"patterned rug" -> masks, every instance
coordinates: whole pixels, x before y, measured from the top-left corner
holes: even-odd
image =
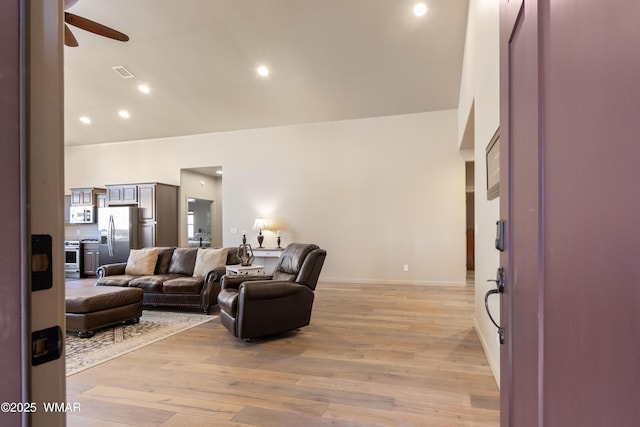
[[[92,338],[79,338],[70,332],[66,334],[66,375],[69,376],[81,371],[157,341],[217,318],[218,316],[207,315],[195,313],[148,310],[144,310],[139,323],[131,325],[120,325],[100,330]]]

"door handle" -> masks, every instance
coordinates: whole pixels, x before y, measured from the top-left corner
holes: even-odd
[[[488,282],[492,282],[496,283],[496,285],[498,293],[503,293],[504,291],[505,280],[504,279],[504,268],[500,266],[497,270],[496,275],[496,279],[490,279],[486,281]]]
[[[484,299],[485,307],[487,314],[491,321],[497,328],[498,340],[500,344],[504,344],[504,329],[496,322],[491,313],[488,304],[488,300],[491,295],[496,294],[500,294],[504,292],[504,271],[503,267],[498,267],[496,275],[496,279],[486,280],[489,282],[496,282],[496,289],[492,289],[488,291],[485,295]]]
[[[109,219],[108,230],[108,245],[107,245],[109,256],[113,256],[114,254],[115,226],[113,218],[113,215],[110,215]]]

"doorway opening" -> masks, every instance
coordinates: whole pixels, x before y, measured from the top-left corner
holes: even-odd
[[[188,168],[181,169],[181,176],[179,214],[179,242],[182,247],[190,246],[207,247],[222,247],[222,166],[212,166],[210,167]]]
[[[474,162],[475,154],[475,101],[472,101],[460,144],[460,149],[465,155],[465,210],[466,260],[466,278],[467,286],[473,286],[475,283],[475,175],[475,166]]]
[[[471,272],[475,272],[475,203],[474,199],[475,197],[474,186],[475,182],[474,175],[475,165],[473,161],[465,162],[465,178],[466,186],[465,190],[466,200],[466,264],[467,276]]]

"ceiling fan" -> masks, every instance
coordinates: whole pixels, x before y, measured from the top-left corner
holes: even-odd
[[[78,42],[67,24],[77,27],[101,36],[124,42],[128,41],[129,37],[125,34],[103,25],[83,17],[65,11],[77,3],[78,0],[64,0],[64,18],[65,22],[64,31],[64,45],[71,47],[78,47]]]

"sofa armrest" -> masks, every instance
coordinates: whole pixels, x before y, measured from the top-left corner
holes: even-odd
[[[282,298],[293,295],[302,291],[309,291],[307,287],[291,281],[277,281],[269,280],[267,281],[254,281],[244,282],[240,288],[240,300],[250,301],[263,300]]]
[[[222,278],[226,273],[226,268],[224,267],[221,267],[211,270],[205,274],[204,278],[205,282],[220,282]]]
[[[125,270],[127,263],[116,263],[112,264],[107,264],[100,266],[97,270],[97,277],[100,278],[107,276],[116,275],[121,275],[125,274]]]
[[[221,289],[221,280],[227,270],[223,267],[211,270],[205,275],[203,287],[201,292],[202,300],[202,306],[207,314],[209,311],[209,307],[216,304],[218,295]]]
[[[239,289],[240,285],[245,282],[254,281],[271,281],[272,275],[223,275],[221,282],[221,289],[228,289],[232,288],[235,289]]]

